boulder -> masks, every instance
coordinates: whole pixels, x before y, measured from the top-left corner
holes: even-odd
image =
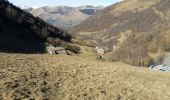
[[[73,51],[75,53],[80,53],[80,49],[81,51],[80,47],[79,47],[75,45],[70,43],[68,44],[69,43],[65,43],[61,45],[67,50]]]
[[[62,47],[56,47],[55,54],[63,54],[67,55],[66,50]]]
[[[47,48],[47,52],[50,54],[54,55],[59,54],[67,54],[65,49],[63,47],[59,47],[49,46]]]
[[[66,50],[67,55],[72,55],[70,56],[75,55],[75,53],[69,50]]]
[[[75,53],[79,53],[80,51],[80,47],[79,47],[76,45],[75,44],[66,42],[57,38],[53,41],[55,41],[55,45],[60,46],[66,49],[67,50],[69,50]]]

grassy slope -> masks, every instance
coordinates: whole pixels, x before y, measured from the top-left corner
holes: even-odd
[[[96,40],[98,44],[102,44],[105,46],[109,46],[117,43],[121,33],[126,33],[129,31],[133,34],[154,34],[162,34],[168,31],[169,29],[169,6],[170,2],[167,0],[125,0],[125,1],[110,6],[102,10],[94,15],[90,17],[80,24],[70,29],[70,33],[71,33],[78,37],[79,36],[83,37],[88,40]]]
[[[71,29],[70,32],[74,33],[74,36],[78,38],[80,42],[82,40],[85,45],[87,45],[86,41],[90,42],[87,44],[96,44],[101,46],[110,48],[111,50],[116,45],[116,49],[114,53],[113,60],[117,61],[122,61],[129,64],[141,66],[146,66],[150,65],[154,63],[161,63],[161,56],[164,55],[160,53],[164,52],[168,52],[170,51],[169,47],[170,39],[168,36],[169,35],[170,19],[169,13],[170,7],[169,8],[170,2],[169,0],[126,0],[124,1],[110,6],[92,16],[85,21],[83,22],[79,25]],[[150,54],[155,54],[155,57],[151,57]]]
[[[125,0],[125,1],[112,5],[100,11],[94,15],[90,17],[86,20],[80,24],[72,28],[71,31],[76,32],[91,32],[100,31],[106,29],[110,28],[108,27],[114,27],[111,25],[119,26],[119,24],[123,23],[125,19],[126,20],[131,19],[130,17],[136,16],[136,12],[140,13],[140,12],[144,11],[144,13],[146,9],[150,9],[153,5],[154,6],[162,0],[159,0],[129,0]],[[138,27],[136,26],[135,26],[133,27]]]
[[[170,74],[165,72],[161,72],[153,71],[143,68],[138,68],[124,64],[120,63],[101,62],[92,60],[84,59],[82,55],[72,56],[59,55],[59,56],[46,55],[46,54],[42,55],[34,54],[36,55],[16,54],[8,54],[0,53],[0,98],[4,98],[5,100],[9,100],[13,98],[28,98],[43,99],[48,98],[54,100],[70,100],[70,99],[74,100],[78,99],[79,100],[112,100],[110,99],[117,100],[133,99],[144,100],[170,100],[170,82],[169,77],[170,79]]]

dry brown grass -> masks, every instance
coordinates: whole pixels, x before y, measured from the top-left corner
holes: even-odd
[[[82,58],[81,55],[77,56],[69,56],[61,55],[57,56],[47,55],[37,55],[39,54],[34,55],[16,54],[8,54],[0,53],[0,97],[6,100],[11,100],[15,98],[26,99],[33,98],[37,100],[47,99],[54,100],[89,100],[125,100],[129,99],[148,100],[169,100],[170,94],[169,90],[170,80],[169,81],[170,76],[169,73],[165,73],[157,71],[153,71],[143,68],[138,68],[124,64],[120,63],[115,63],[94,61]]]

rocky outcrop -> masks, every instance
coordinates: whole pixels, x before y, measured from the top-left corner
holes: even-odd
[[[67,54],[64,48],[63,47],[59,47],[49,46],[47,48],[47,52],[50,54],[54,55],[59,54]]]

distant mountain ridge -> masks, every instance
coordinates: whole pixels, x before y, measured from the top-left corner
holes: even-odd
[[[83,6],[76,7],[60,6],[47,6],[36,8],[31,8],[25,9],[26,11],[31,13],[35,16],[37,16],[43,19],[47,22],[53,25],[64,29],[68,29],[74,26],[79,24],[80,22],[84,21],[84,20],[92,15],[93,15],[98,11],[104,8],[103,6],[97,6],[97,7],[90,5],[85,5]]]

